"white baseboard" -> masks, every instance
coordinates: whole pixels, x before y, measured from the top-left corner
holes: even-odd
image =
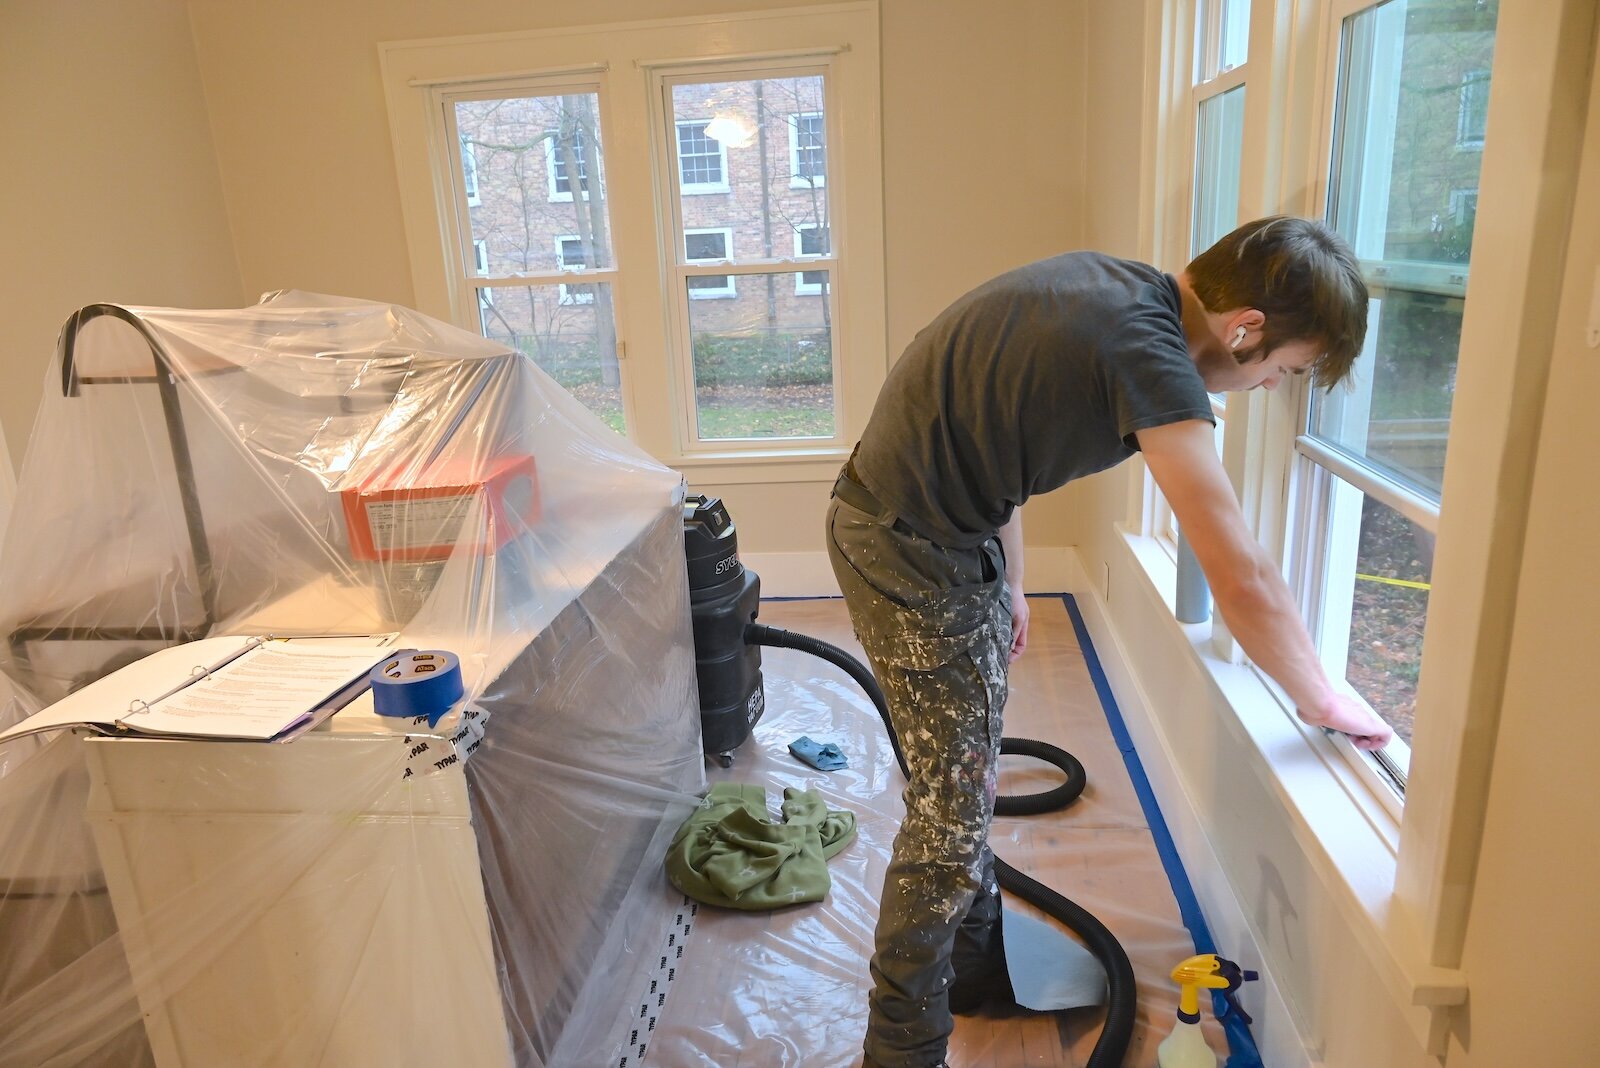
[[[1242,994],[1255,1020],[1251,1028],[1264,1064],[1276,1068],[1317,1068],[1274,979],[1263,964],[1264,958],[1194,808],[1176,772],[1176,759],[1150,710],[1143,691],[1109,619],[1101,592],[1081,586],[1073,591],[1095,650],[1179,856],[1219,953],[1261,976],[1259,982]]]
[[[825,551],[806,552],[751,552],[739,554],[743,564],[760,576],[762,595],[768,597],[838,597],[840,592]],[[1047,593],[1076,592],[1084,588],[1085,579],[1076,550],[1070,547],[1040,547],[1026,549],[1024,586],[1030,592]]]
[[[821,551],[807,552],[740,552],[740,559],[746,568],[755,572],[760,578],[761,594],[765,597],[839,597],[840,591],[826,553]]]

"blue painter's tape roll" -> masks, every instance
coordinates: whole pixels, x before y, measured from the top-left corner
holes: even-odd
[[[372,669],[370,674],[375,710],[380,715],[398,717],[427,717],[430,727],[435,725],[465,693],[459,661],[455,654],[440,649],[402,654],[385,661]]]

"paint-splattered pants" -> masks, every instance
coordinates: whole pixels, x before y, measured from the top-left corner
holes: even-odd
[[[885,878],[875,939],[868,1028],[864,1044],[868,1064],[889,1068],[924,1068],[942,1063],[953,1024],[946,995],[954,974],[951,959],[984,961],[999,934],[1000,898],[987,838],[993,815],[1011,630],[1010,605],[998,539],[968,550],[950,550],[915,534],[886,509],[875,514],[834,498],[828,512],[828,550],[855,629],[881,685],[912,776],[904,792],[905,812]]]

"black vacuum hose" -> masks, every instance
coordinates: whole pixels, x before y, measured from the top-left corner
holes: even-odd
[[[1108,980],[1107,1016],[1102,1032],[1087,1062],[1088,1068],[1121,1068],[1131,1041],[1136,1012],[1136,982],[1130,959],[1112,933],[1092,914],[1064,896],[995,857],[996,875],[1002,888],[1055,918],[1079,935],[1105,969]],[[901,771],[909,782],[910,773],[883,694],[871,671],[843,649],[812,637],[752,622],[745,627],[745,639],[749,644],[802,651],[830,662],[850,675],[869,696],[883,722]],[[995,814],[1004,816],[1031,815],[1064,808],[1080,795],[1087,781],[1081,762],[1061,748],[1038,740],[1003,737],[1000,753],[1042,759],[1063,771],[1067,781],[1052,790],[1029,795],[996,797]]]

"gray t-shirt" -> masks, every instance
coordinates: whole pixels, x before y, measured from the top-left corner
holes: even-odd
[[[1175,278],[1145,264],[1087,252],[1061,255],[1008,272],[960,298],[917,335],[890,372],[859,446],[854,467],[864,485],[918,533],[951,548],[972,547],[988,539],[1028,497],[1113,466],[1135,453],[1137,430],[1193,419],[1214,420],[1208,395],[1188,351],[1181,323],[1181,301]]]

